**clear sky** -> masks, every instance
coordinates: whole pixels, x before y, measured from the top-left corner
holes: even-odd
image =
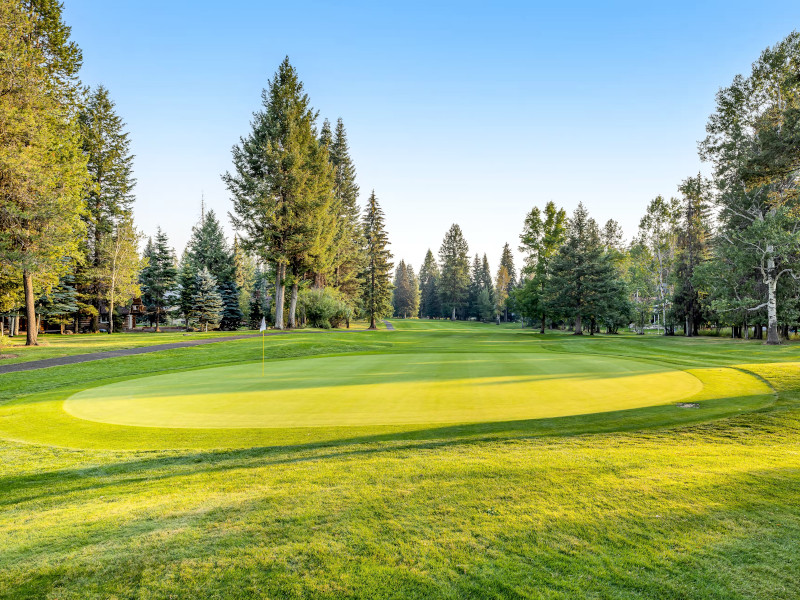
[[[582,200],[596,220],[618,219],[628,238],[634,234],[647,202],[658,194],[674,195],[679,181],[703,168],[695,152],[718,88],[729,84],[735,74],[746,72],[761,51],[800,26],[800,2],[545,2],[258,2],[65,0],[65,17],[84,53],[83,82],[107,86],[131,134],[137,180],[135,214],[139,227],[149,236],[160,224],[180,254],[199,215],[201,193],[228,227],[229,196],[219,176],[231,167],[230,149],[248,130],[252,112],[259,108],[261,91],[286,54],[291,58],[321,119],[344,118],[364,200],[373,187],[384,208],[394,255],[419,267],[429,246],[435,254],[450,223],[459,222],[473,252],[487,253],[494,269],[505,241],[516,248],[525,213],[551,200],[571,211]]]

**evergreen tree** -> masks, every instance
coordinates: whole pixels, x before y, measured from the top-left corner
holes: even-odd
[[[412,265],[408,263],[405,268],[406,280],[406,286],[409,291],[407,309],[406,311],[409,317],[413,317],[419,315],[420,300],[421,294],[419,284],[419,279],[415,273]]]
[[[235,276],[235,266],[233,253],[229,246],[225,237],[224,231],[213,210],[202,210],[200,222],[192,228],[192,233],[187,245],[188,258],[196,273],[206,267],[218,283],[228,283],[233,281]]]
[[[439,289],[438,290],[440,273],[438,266],[430,248],[426,254],[424,262],[420,270],[419,277],[421,295],[419,316],[422,318],[440,318],[442,314]]]
[[[401,259],[395,270],[392,295],[393,313],[395,317],[407,317],[407,312],[408,298],[410,294],[407,284],[405,261]]]
[[[111,235],[117,223],[130,216],[134,198],[132,192],[135,182],[132,173],[133,157],[130,153],[130,140],[123,121],[116,111],[107,89],[101,85],[89,94],[86,104],[79,116],[82,149],[88,161],[87,165],[90,181],[85,193],[86,210],[84,218],[86,224],[87,236],[84,247],[87,269],[80,271],[79,285],[82,298],[99,309],[104,296],[103,284],[99,279],[99,271],[102,267],[101,251],[105,238]],[[99,324],[95,317],[92,321],[92,330],[97,331]]]
[[[217,288],[217,281],[206,267],[202,267],[198,272],[194,287],[195,291],[194,300],[194,304],[191,313],[191,317],[198,322],[204,331],[208,331],[208,325],[219,323],[224,309],[223,302]]]
[[[482,269],[481,261],[478,254],[476,253],[473,259],[470,274],[470,280],[468,294],[468,304],[467,317],[470,318],[474,317],[478,319],[478,297],[481,289],[480,280]]]
[[[589,331],[592,335],[596,330],[597,324],[607,319],[615,320],[622,307],[621,297],[625,296],[625,290],[609,257],[603,249],[599,228],[581,202],[568,223],[567,239],[552,260],[548,302],[552,311],[574,321],[574,335],[582,335],[585,319],[590,321]]]
[[[501,254],[500,266],[505,267],[508,274],[508,282],[505,295],[506,300],[503,304],[504,321],[507,322],[509,321],[510,304],[509,300],[513,291],[517,284],[516,269],[515,269],[513,256],[508,243],[506,243]]]
[[[159,227],[154,240],[149,238],[143,255],[148,264],[141,270],[140,279],[144,302],[152,316],[152,321],[155,325],[156,331],[160,331],[160,323],[166,309],[170,305],[173,294],[177,289],[177,278],[178,274],[175,262],[174,251],[169,247],[167,235]]]
[[[402,259],[395,270],[395,275],[393,296],[394,315],[400,317],[407,318],[419,315],[420,297],[419,282],[411,264],[406,264]]]
[[[679,188],[683,198],[681,203],[682,221],[679,227],[678,244],[678,253],[675,272],[676,283],[673,301],[675,317],[684,323],[684,334],[689,337],[697,335],[702,316],[700,295],[694,280],[695,269],[708,258],[710,183],[699,175],[686,179]]]
[[[263,318],[269,323],[270,317],[269,310],[272,299],[269,292],[270,287],[268,274],[259,268],[257,268],[254,274],[252,292],[251,291],[249,310],[249,323],[251,328],[258,328]]]
[[[314,127],[316,116],[296,72],[286,57],[262,94],[262,109],[254,114],[251,133],[233,148],[234,174],[226,173],[223,178],[233,198],[234,211],[231,215],[234,227],[247,235],[241,240],[245,248],[256,251],[262,260],[275,266],[275,328],[284,329],[284,292],[288,274],[292,284],[292,305],[289,324],[293,326],[298,287],[306,272],[323,273],[329,267],[336,216],[333,192],[333,169],[329,163],[328,150],[319,140]]]
[[[218,290],[222,303],[222,311],[220,319],[220,328],[223,330],[228,330],[232,331],[238,329],[241,324],[244,317],[239,304],[239,294],[234,282],[223,282],[218,286]]]
[[[0,64],[0,170],[3,176],[0,194],[0,263],[5,268],[19,271],[22,276],[27,323],[27,345],[37,345],[35,286],[46,288],[56,283],[68,265],[63,260],[63,256],[76,257],[82,228],[80,216],[84,206],[80,195],[86,183],[86,160],[80,149],[77,121],[74,117],[74,103],[79,91],[77,75],[82,59],[79,48],[69,39],[70,29],[63,23],[60,3],[43,0],[27,4],[8,2],[0,4],[0,54],[4,57]]]
[[[457,310],[462,309],[467,300],[469,283],[469,275],[468,244],[464,238],[460,228],[457,224],[453,224],[447,233],[439,250],[440,268],[439,291],[443,309],[451,314],[451,320],[456,320]]]
[[[54,287],[39,300],[38,307],[38,313],[44,318],[48,320],[59,324],[61,334],[65,333],[65,326],[70,320],[70,315],[76,312],[78,308],[77,292],[74,286],[74,278],[69,272],[59,280],[58,285]]]
[[[484,253],[481,264],[481,271],[479,279],[481,289],[487,290],[489,294],[490,300],[493,300],[493,281],[487,255]]]
[[[358,203],[359,187],[356,182],[356,170],[350,156],[346,133],[342,120],[338,118],[335,134],[330,143],[330,160],[334,167],[334,189],[337,211],[337,227],[334,242],[335,254],[332,284],[347,298],[349,305],[354,306],[358,303],[361,283],[358,277],[363,267],[363,243]]]
[[[492,318],[495,313],[495,308],[490,289],[481,289],[478,296],[477,307],[477,318],[481,321],[486,322],[492,319]]]
[[[182,255],[178,268],[177,282],[178,286],[178,313],[185,321],[187,329],[189,327],[190,315],[193,307],[195,291],[194,286],[197,272],[186,248]],[[146,247],[145,252],[145,256],[149,253]]]
[[[369,329],[376,329],[376,320],[392,313],[391,299],[392,287],[389,274],[393,266],[391,262],[392,255],[388,249],[388,236],[384,227],[384,214],[373,191],[368,200],[363,221],[363,227],[365,243],[365,270],[363,274],[363,312],[369,316]]]
[[[562,209],[557,209],[554,203],[551,201],[546,204],[543,217],[538,207],[534,207],[526,217],[522,234],[520,236],[520,250],[524,255],[523,275],[530,278],[524,284],[525,290],[513,295],[524,317],[531,319],[538,316],[541,320],[540,331],[543,335],[546,326],[547,288],[549,281],[549,264],[564,241],[566,234],[566,212]]]

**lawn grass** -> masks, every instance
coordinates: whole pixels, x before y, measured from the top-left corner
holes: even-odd
[[[172,331],[156,333],[149,331],[138,331],[118,332],[113,334],[99,333],[72,335],[50,334],[40,334],[38,338],[40,346],[25,346],[25,334],[7,339],[9,344],[0,355],[0,365],[84,354],[183,342],[201,339],[210,339],[237,335],[258,334],[257,330],[193,332],[176,332]],[[353,321],[349,330],[365,330],[369,324],[363,321]],[[319,329],[308,328],[297,330],[297,332],[321,332]],[[385,328],[381,322],[378,329]],[[267,333],[276,333],[272,329]]]
[[[314,428],[310,438],[292,432],[252,447],[246,430],[217,430],[217,439],[185,449],[153,428],[109,427],[104,446],[87,442],[72,421],[51,421],[63,399],[78,389],[133,377],[258,361],[261,345],[252,339],[0,377],[0,549],[0,598],[796,598],[800,583],[800,376],[798,346],[771,347],[711,338],[688,340],[630,336],[576,337],[485,325],[397,321],[395,332],[287,336],[266,341],[269,358],[288,363],[295,357],[342,356],[399,356],[411,361],[422,352],[451,354],[454,361],[476,353],[564,356],[592,354],[636,360],[666,368],[715,372],[698,409],[678,410],[675,406],[537,420],[411,427]],[[755,403],[728,392],[734,374],[772,388]]]

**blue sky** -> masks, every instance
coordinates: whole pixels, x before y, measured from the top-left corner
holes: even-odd
[[[364,200],[373,187],[385,210],[394,258],[410,261],[418,268],[429,246],[436,252],[450,223],[459,222],[473,252],[487,253],[494,269],[505,241],[516,248],[525,213],[552,200],[570,211],[582,200],[597,220],[617,219],[630,239],[649,200],[659,194],[674,195],[679,181],[703,168],[695,152],[718,89],[749,68],[760,52],[800,26],[799,2],[546,3],[520,2],[202,2],[121,2],[65,0],[65,18],[84,53],[83,82],[108,87],[131,134],[137,180],[135,214],[139,227],[149,236],[160,224],[180,253],[199,214],[201,193],[226,224],[230,201],[219,176],[230,168],[230,147],[248,132],[251,115],[259,107],[261,91],[286,54],[298,70],[320,118],[344,118]]]

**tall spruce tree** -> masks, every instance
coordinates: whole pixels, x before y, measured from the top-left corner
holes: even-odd
[[[187,249],[184,249],[178,267],[177,283],[178,287],[178,298],[177,303],[179,316],[184,319],[187,329],[190,325],[190,316],[194,302],[195,288],[194,288],[197,271],[190,257]],[[145,248],[145,256],[152,252],[152,249]]]
[[[196,275],[194,301],[191,316],[202,327],[204,331],[208,331],[209,323],[214,325],[220,322],[224,307],[222,299],[218,290],[217,281],[206,267],[202,267]]]
[[[419,273],[419,279],[421,295],[419,316],[422,318],[440,318],[442,314],[439,289],[438,290],[440,274],[438,265],[431,250],[428,249],[422,266]]]
[[[81,194],[86,182],[86,160],[81,151],[74,103],[79,93],[78,73],[82,60],[80,49],[70,39],[70,29],[62,20],[62,4],[52,1],[41,0],[29,3],[5,2],[0,5],[0,53],[3,57],[0,66],[0,170],[2,176],[0,195],[0,262],[4,268],[18,271],[22,276],[27,324],[27,345],[36,345],[38,336],[34,288],[46,288],[56,283],[67,267],[64,257],[76,257],[82,228],[80,217],[84,207]]]
[[[476,253],[473,259],[470,274],[470,280],[468,294],[468,307],[467,314],[468,318],[478,318],[478,297],[481,289],[480,284],[481,264],[479,255]]]
[[[333,190],[333,169],[329,163],[327,147],[319,142],[315,129],[316,114],[311,108],[302,83],[286,57],[262,94],[262,109],[254,114],[249,135],[233,148],[234,171],[222,176],[232,196],[234,208],[231,218],[234,226],[246,236],[242,238],[243,245],[257,253],[262,260],[275,266],[275,328],[284,329],[284,293],[288,274],[292,288],[292,305],[296,304],[297,291],[301,280],[308,273],[324,272],[329,263],[333,236],[336,232]],[[294,323],[295,309],[290,309],[290,324]]]
[[[161,318],[166,314],[166,310],[174,301],[173,296],[177,289],[177,278],[178,274],[174,251],[169,245],[167,235],[158,227],[155,238],[149,238],[144,253],[144,258],[147,262],[140,275],[140,282],[143,294],[143,301],[151,315],[156,331],[160,331]]]
[[[186,248],[189,260],[197,274],[202,268],[207,268],[219,284],[233,282],[235,274],[235,267],[233,253],[227,242],[223,229],[213,210],[202,209],[200,221],[192,229],[192,233]]]
[[[401,259],[395,270],[392,295],[393,313],[396,317],[407,317],[408,298],[410,291],[407,286],[407,280],[405,270],[406,268],[405,261]]]
[[[391,298],[392,286],[389,274],[393,266],[391,262],[392,255],[388,249],[388,236],[385,230],[384,215],[373,190],[368,200],[363,219],[363,228],[365,244],[365,268],[362,279],[364,283],[362,293],[363,312],[369,317],[369,329],[376,329],[376,320],[391,314],[392,310]]]
[[[87,160],[87,166],[90,180],[85,193],[86,212],[84,216],[87,234],[84,246],[86,268],[79,270],[78,284],[82,299],[99,309],[105,295],[99,271],[102,267],[101,249],[107,236],[111,236],[118,222],[132,216],[133,190],[135,183],[132,173],[133,156],[130,152],[130,140],[123,121],[116,112],[114,104],[107,89],[101,85],[89,94],[86,104],[79,115],[82,148]],[[99,325],[96,316],[92,321],[92,330],[97,331]]]
[[[574,335],[583,335],[584,321],[588,320],[590,335],[595,332],[597,324],[617,311],[619,299],[625,292],[615,268],[602,246],[599,228],[581,202],[568,223],[567,239],[552,260],[549,303],[551,311],[574,321]]]
[[[61,334],[65,333],[65,325],[71,320],[70,315],[77,311],[78,298],[74,283],[74,278],[71,273],[67,272],[59,281],[57,285],[40,298],[37,311],[39,315],[49,321],[59,324]]]
[[[358,303],[361,286],[358,277],[362,270],[363,260],[363,245],[358,198],[360,189],[356,182],[356,170],[351,158],[345,129],[342,120],[338,118],[335,133],[330,142],[330,160],[334,167],[334,192],[336,200],[337,216],[336,234],[333,242],[335,250],[332,284],[344,295],[350,305],[354,306]]]
[[[468,298],[469,278],[469,263],[468,254],[469,248],[460,228],[457,224],[453,224],[446,234],[439,251],[440,268],[439,291],[443,309],[449,313],[451,320],[456,320],[458,311],[463,308]]]

